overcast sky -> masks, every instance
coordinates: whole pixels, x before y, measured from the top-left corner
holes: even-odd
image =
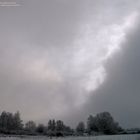
[[[2,2],[9,2],[4,0],[0,2],[0,111],[4,110],[12,112],[20,111],[23,119],[26,121],[31,119],[37,122],[47,122],[49,118],[62,119],[67,123],[71,125],[78,121],[85,120],[89,114],[95,114],[104,111],[109,111],[122,126],[127,127],[140,127],[140,112],[139,108],[140,104],[140,45],[140,23],[139,18],[140,0],[27,0],[13,0],[14,3],[5,4]]]

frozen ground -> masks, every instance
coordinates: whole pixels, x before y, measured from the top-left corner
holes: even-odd
[[[140,140],[140,134],[136,135],[123,135],[107,136],[103,136],[87,137],[73,137],[57,138],[53,138],[51,139],[47,137],[31,137],[27,136],[26,138],[26,136],[20,137],[0,137],[0,140]]]

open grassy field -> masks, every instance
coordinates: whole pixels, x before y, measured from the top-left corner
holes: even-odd
[[[51,140],[136,140],[140,140],[140,135],[116,135],[112,136],[103,136],[87,137],[73,137],[57,138],[52,138]],[[47,137],[38,137],[40,136],[34,137],[25,136],[21,137],[0,137],[0,140],[49,140],[51,139]]]

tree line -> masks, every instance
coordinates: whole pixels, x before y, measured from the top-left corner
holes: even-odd
[[[99,113],[96,115],[95,116],[91,115],[87,118],[87,122],[85,124],[83,121],[79,122],[75,128],[76,129],[73,129],[69,126],[65,125],[63,121],[61,120],[56,120],[52,119],[48,121],[47,125],[42,124],[38,124],[38,125],[33,121],[31,120],[25,123],[24,124],[21,118],[19,112],[13,113],[12,113],[4,111],[0,114],[0,133],[3,134],[25,135],[40,135],[55,136],[59,136],[80,135],[82,136],[87,135],[91,135],[110,134],[117,134],[123,131],[123,130],[119,125],[113,118],[109,112],[103,112]]]

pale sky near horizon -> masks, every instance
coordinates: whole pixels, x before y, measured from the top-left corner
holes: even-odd
[[[0,111],[4,110],[14,112],[18,110],[21,112],[23,120],[33,120],[37,122],[46,122],[51,118],[62,119],[67,123],[71,125],[80,120],[85,120],[89,114],[95,114],[104,111],[109,111],[116,119],[122,125],[126,127],[136,127],[140,126],[140,113],[139,109],[140,101],[139,87],[140,79],[139,73],[140,65],[139,59],[140,55],[139,26],[140,0],[72,0],[11,0],[16,5],[8,4],[9,0],[0,0]]]

